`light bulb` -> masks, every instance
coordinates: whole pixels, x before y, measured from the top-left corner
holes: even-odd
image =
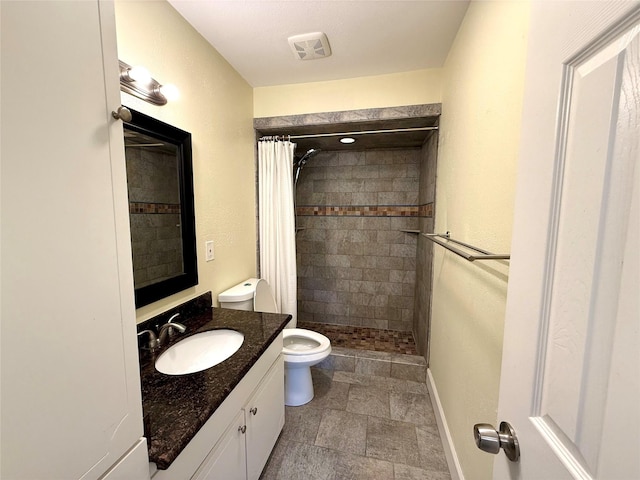
[[[340,139],[340,142],[344,144],[351,144],[355,142],[356,140],[353,138],[349,137],[345,137]]]
[[[128,70],[127,75],[134,81],[139,82],[144,84],[148,84],[151,80],[151,76],[149,72],[145,67],[139,66],[133,66]]]
[[[165,85],[161,85],[159,90],[162,95],[169,101],[175,101],[179,99],[180,93],[178,89],[175,85],[171,84],[167,84]]]

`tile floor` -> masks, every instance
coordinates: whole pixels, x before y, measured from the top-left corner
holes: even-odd
[[[450,479],[449,473],[425,381],[426,367],[423,357],[385,352],[377,352],[336,347],[330,356],[317,367],[312,368],[315,396],[311,403],[298,407],[286,407],[284,428],[260,480],[416,480],[420,479],[441,480]]]

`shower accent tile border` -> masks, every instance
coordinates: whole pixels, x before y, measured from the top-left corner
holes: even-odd
[[[424,205],[419,205],[419,212],[418,216],[421,217],[425,217],[432,218],[433,216],[434,208],[434,204],[432,201],[431,203],[423,204]]]
[[[148,203],[150,202],[129,202],[129,214],[181,214],[181,209],[180,204]]]
[[[433,203],[429,203],[422,205],[379,206],[297,206],[296,211],[297,216],[359,216],[382,217],[433,217]]]

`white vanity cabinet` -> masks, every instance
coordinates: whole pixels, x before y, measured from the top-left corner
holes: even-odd
[[[194,476],[192,480],[216,480],[243,479],[257,480],[276,442],[284,423],[284,368],[281,356],[274,364],[249,400],[235,417],[222,437]]]
[[[246,463],[247,457],[246,453],[245,436],[242,430],[246,430],[244,410],[241,410],[234,418],[228,428],[205,461],[192,478],[195,480],[211,480],[215,479],[236,480],[244,480],[247,478],[246,469]]]
[[[180,454],[167,470],[158,470],[152,480],[246,480],[257,480],[275,444],[284,424],[284,363],[282,355],[282,333],[278,336]]]
[[[279,361],[272,367],[260,386],[244,408],[246,432],[245,437],[247,456],[247,478],[251,480],[258,479],[264,467],[284,425],[284,362],[281,356]]]

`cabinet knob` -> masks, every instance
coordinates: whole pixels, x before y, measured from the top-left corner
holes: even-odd
[[[242,433],[243,434],[245,434],[246,430],[246,425],[243,425],[238,427],[238,431]]]
[[[121,106],[116,110],[118,111],[113,111],[112,114],[113,118],[122,120],[125,122],[129,122],[132,120],[132,116],[131,112],[127,107]]]
[[[250,409],[250,413],[254,415],[256,415],[258,410],[257,407],[254,407]]]

